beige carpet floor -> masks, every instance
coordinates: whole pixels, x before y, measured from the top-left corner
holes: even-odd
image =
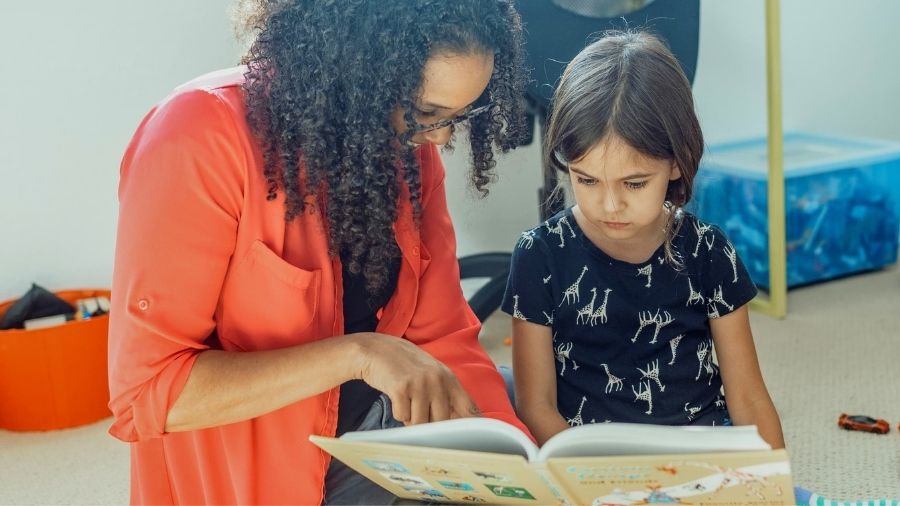
[[[754,312],[751,317],[764,376],[781,415],[796,483],[825,497],[839,500],[900,499],[900,303],[900,269],[894,268],[790,291],[789,316],[779,321]],[[106,435],[109,419],[82,427],[44,433],[17,433],[0,430],[0,504],[126,504],[128,500],[128,447]],[[512,350],[502,342],[509,334],[509,317],[497,312],[486,324],[481,339],[498,364],[510,364]],[[866,414],[890,421],[892,431],[885,436],[839,430],[836,424],[840,412]]]

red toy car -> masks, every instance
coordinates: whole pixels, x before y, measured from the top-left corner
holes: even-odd
[[[842,413],[839,418],[838,424],[842,429],[851,430],[862,431],[880,434],[885,434],[889,432],[890,427],[887,421],[862,415],[849,415]]]

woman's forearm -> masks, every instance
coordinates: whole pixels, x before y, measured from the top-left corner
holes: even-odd
[[[360,369],[358,357],[360,348],[355,337],[351,335],[330,338],[302,345],[282,349],[248,352],[209,350],[200,353],[179,396],[169,411],[166,420],[166,432],[174,432],[194,430],[223,425],[253,418],[270,412],[302,399],[310,397],[357,377]]]

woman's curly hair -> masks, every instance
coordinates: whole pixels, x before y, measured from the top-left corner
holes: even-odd
[[[341,254],[351,273],[363,273],[370,293],[385,285],[389,261],[399,256],[392,226],[396,219],[402,180],[408,188],[417,223],[421,213],[421,171],[411,146],[398,144],[390,119],[392,111],[402,106],[408,124],[427,58],[438,51],[459,54],[486,53],[494,55],[494,70],[486,91],[495,105],[489,113],[471,119],[468,128],[472,157],[471,184],[484,195],[494,178],[494,148],[504,152],[516,147],[524,133],[524,76],[520,19],[510,0],[244,0],[244,28],[256,35],[243,61],[248,67],[244,86],[248,122],[263,147],[270,201],[282,190],[286,198],[286,220],[292,220],[313,205],[323,210],[328,222],[330,254]]]

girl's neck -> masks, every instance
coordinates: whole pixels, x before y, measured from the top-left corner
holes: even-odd
[[[593,244],[607,255],[617,260],[634,264],[646,263],[665,241],[670,212],[665,211],[661,212],[656,224],[646,227],[635,236],[627,239],[612,239],[601,232],[598,228],[585,218],[577,204],[572,210],[577,223],[585,235]]]

